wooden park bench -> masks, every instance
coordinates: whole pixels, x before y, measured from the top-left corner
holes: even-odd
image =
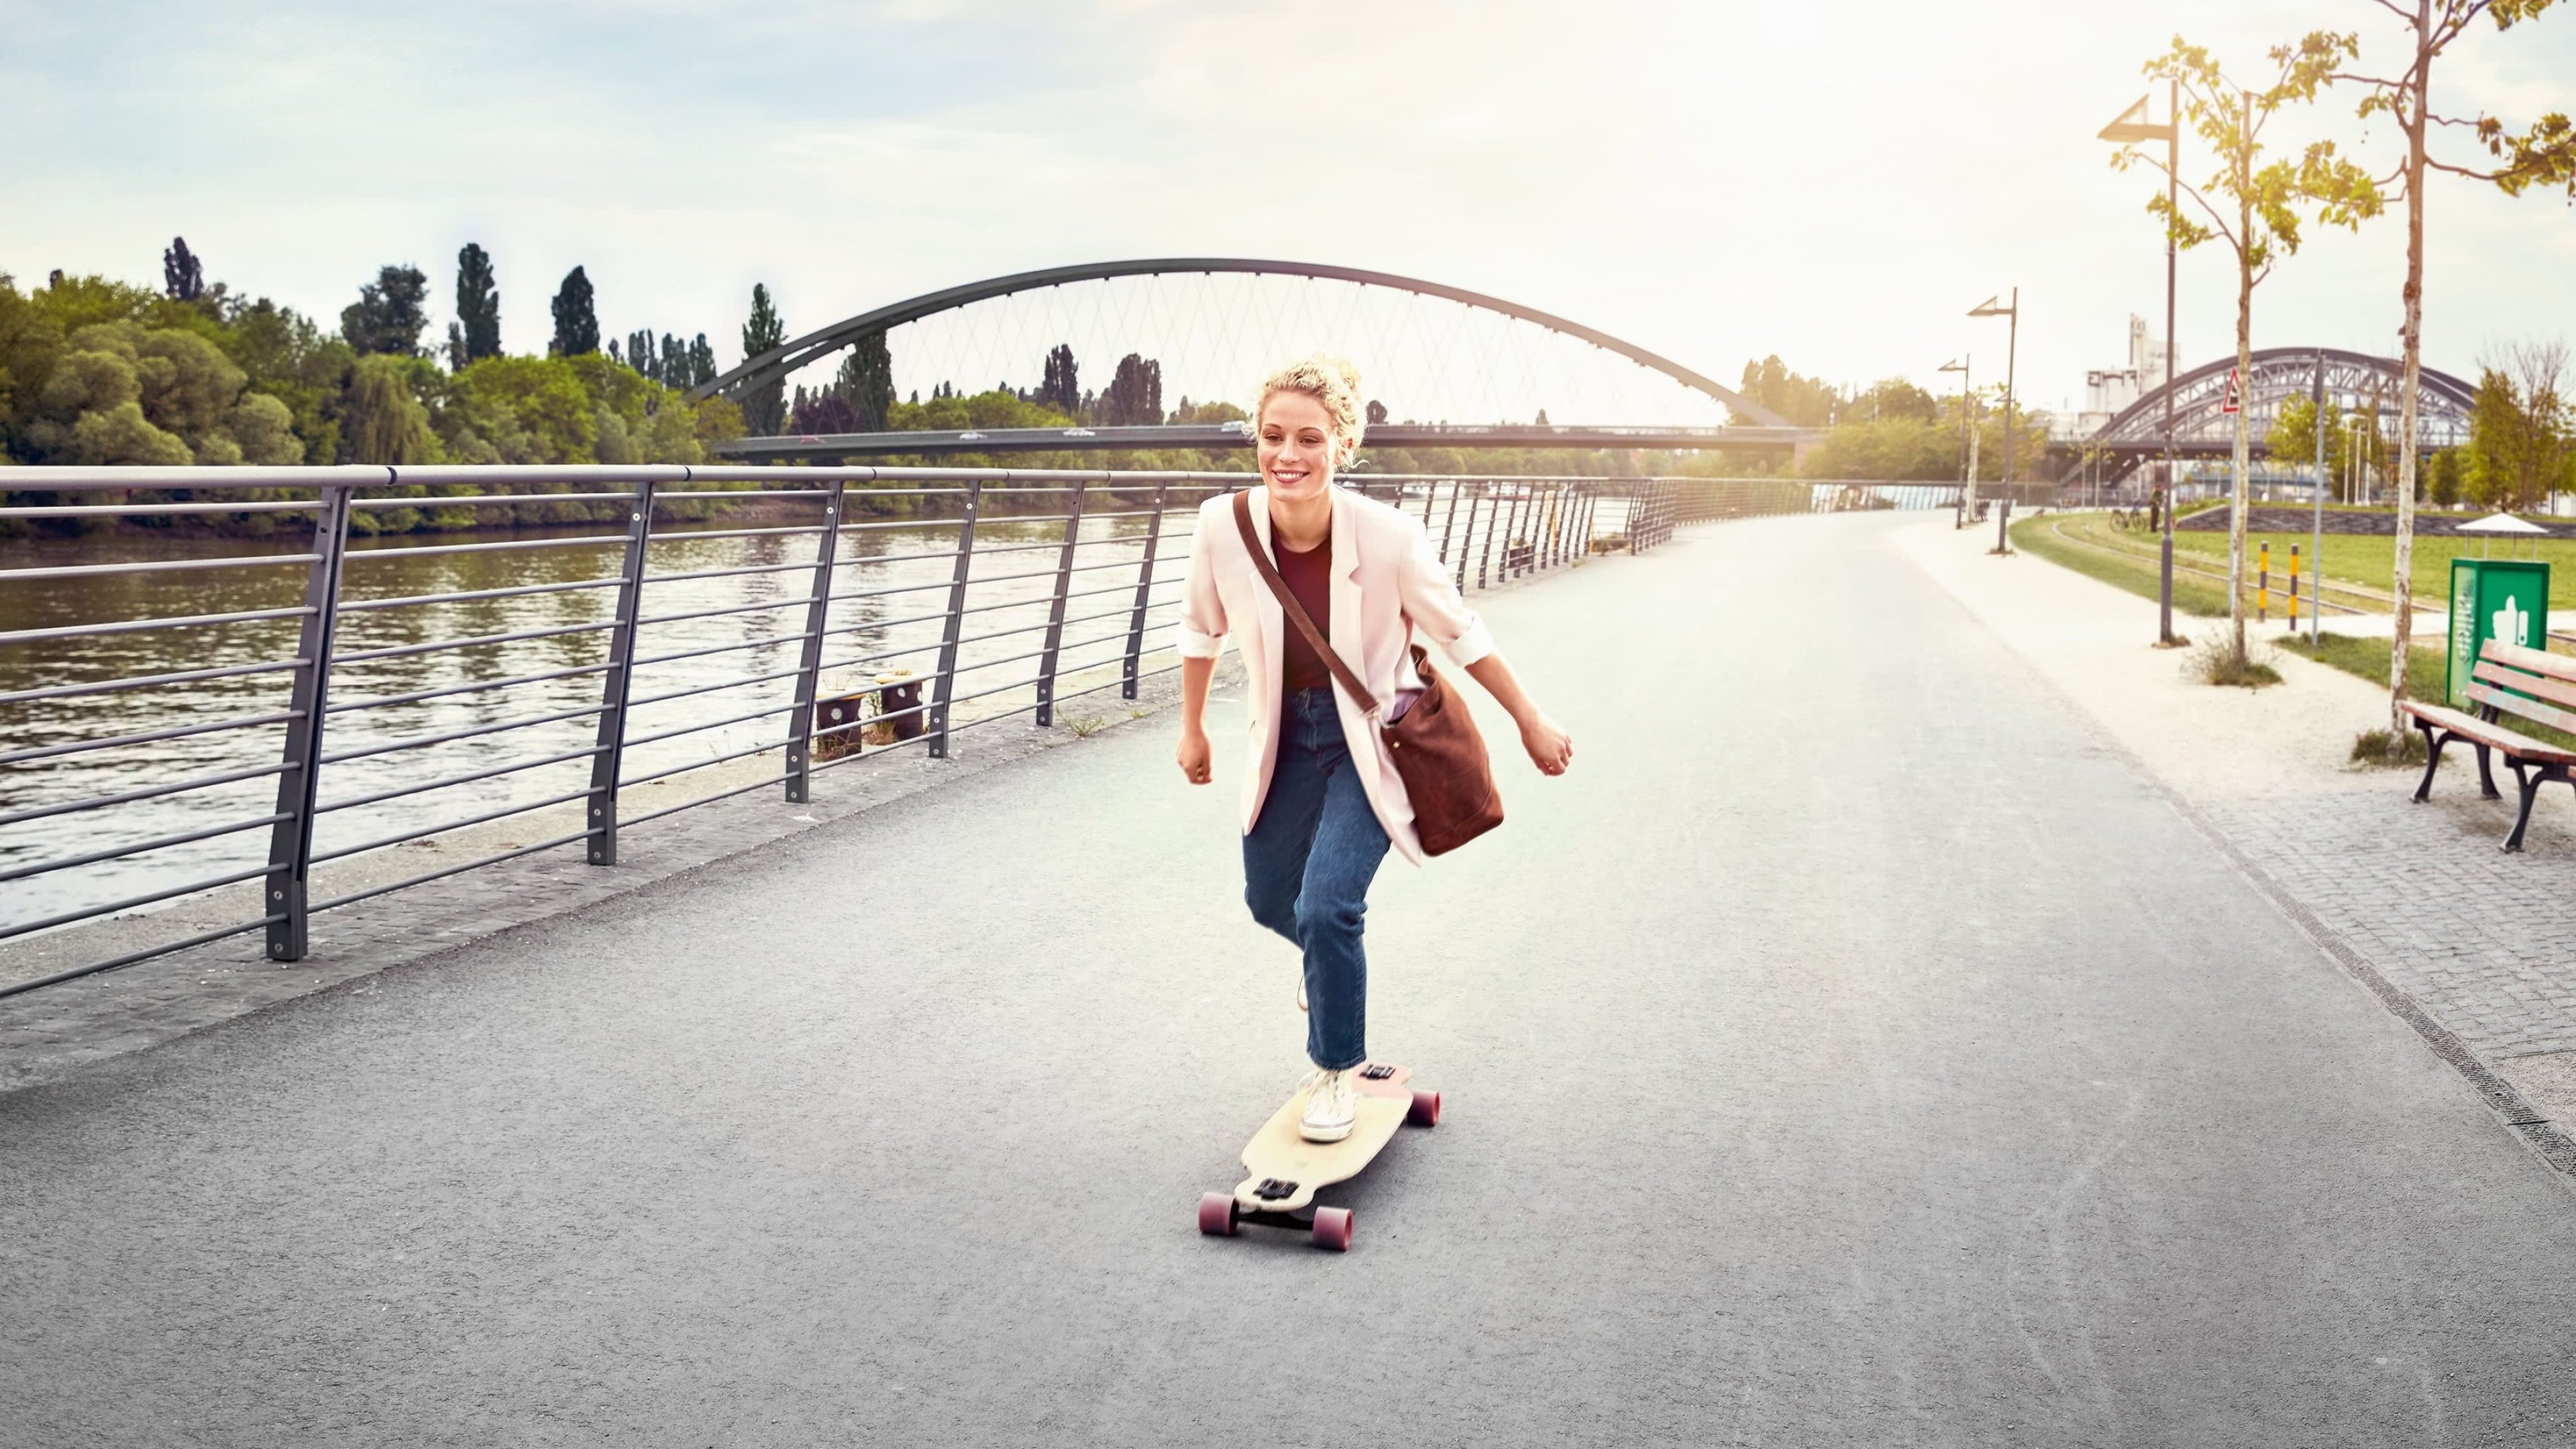
[[[2476,748],[2483,798],[2501,798],[2490,773],[2490,750],[2501,753],[2517,778],[2520,800],[2517,818],[2501,849],[2519,852],[2540,786],[2554,780],[2576,786],[2576,750],[2539,741],[2500,724],[2501,716],[2508,714],[2576,734],[2576,657],[2554,655],[2490,638],[2485,642],[2465,695],[2478,708],[2475,714],[2436,705],[2408,702],[2404,707],[2426,739],[2428,763],[2414,800],[2427,801],[2443,745],[2457,738]]]

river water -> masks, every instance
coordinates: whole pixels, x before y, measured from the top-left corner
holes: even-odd
[[[412,785],[590,749],[598,723],[591,713],[438,744],[388,748],[487,725],[597,709],[616,589],[581,589],[342,613],[320,776],[316,861],[428,826],[564,798],[588,786],[587,756],[370,804],[330,807]],[[649,558],[653,575],[717,574],[647,583],[642,616],[689,615],[640,630],[623,776],[629,783],[760,747],[775,774],[789,716],[783,711],[664,739],[674,731],[787,705],[792,676],[675,699],[658,698],[704,685],[795,670],[803,631],[817,542],[814,530],[699,538],[748,526],[738,521],[658,528]],[[842,534],[835,594],[826,638],[824,692],[865,685],[880,668],[933,672],[958,528],[953,522],[854,527]],[[307,571],[301,564],[0,582],[0,631],[289,607],[300,604]],[[1030,679],[1041,644],[1063,523],[996,519],[978,525],[956,692],[966,697]],[[293,659],[299,621],[288,619],[0,645],[0,693]],[[292,674],[284,670],[0,705],[0,754],[283,712]],[[600,534],[592,528],[353,541],[342,592],[348,602],[614,578],[621,564],[619,543],[427,555],[371,555],[423,544],[520,542]],[[283,726],[271,724],[0,765],[0,815],[279,762]],[[275,811],[277,780],[270,776],[0,827],[0,872],[264,817]],[[0,929],[261,867],[270,832],[262,826],[0,883]],[[1058,695],[1118,679],[1147,518],[1094,516],[1082,524]],[[0,568],[294,553],[304,530],[291,525],[269,540],[0,541]],[[1144,668],[1163,665],[1191,514],[1175,507],[1160,547]],[[1025,706],[1034,695],[1024,686],[958,704],[959,722]],[[410,653],[409,646],[540,630],[546,637]],[[543,673],[554,678],[437,698],[371,703]],[[1067,705],[1059,718],[1110,712],[1115,690]],[[711,792],[742,779],[737,767],[702,771]]]

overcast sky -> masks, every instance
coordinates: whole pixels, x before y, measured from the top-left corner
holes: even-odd
[[[553,287],[574,263],[589,268],[604,330],[706,331],[730,365],[750,285],[767,281],[795,332],[938,286],[1049,264],[1145,255],[1248,255],[1334,262],[1435,278],[1573,317],[1731,381],[1748,358],[1777,351],[1794,369],[1855,382],[1898,373],[1932,384],[1936,364],[1973,347],[1982,378],[2004,361],[2003,325],[1960,315],[1992,292],[2022,288],[2021,391],[2037,406],[2080,402],[2084,369],[2119,364],[2128,313],[2162,316],[2163,260],[2143,173],[2114,174],[2095,131],[2145,89],[2138,68],[2178,30],[2252,70],[2264,46],[2318,26],[2360,30],[2385,55],[2395,21],[2368,0],[1781,4],[1584,0],[1582,4],[1093,0],[728,5],[681,0],[234,4],[0,0],[0,267],[33,284],[55,267],[157,282],[161,249],[181,232],[217,278],[331,319],[384,261],[428,270],[442,334],[457,247],[477,240],[497,258],[508,347],[542,350]],[[2471,371],[2483,347],[2576,331],[2576,217],[2561,198],[2502,199],[2453,181],[2434,189],[2426,351],[2433,365]],[[2394,349],[2403,229],[2393,216],[2358,236],[2320,235],[2257,293],[2255,344]],[[2441,71],[2436,105],[2509,117],[2576,107],[2576,14],[2551,14],[2525,31],[2473,35]],[[2232,347],[2232,266],[2213,248],[2182,262],[2181,354],[2186,367]],[[2366,136],[2341,97],[2309,123],[2392,160],[2389,128]]]

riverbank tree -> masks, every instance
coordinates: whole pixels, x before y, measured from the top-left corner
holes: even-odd
[[[0,457],[15,464],[700,463],[708,442],[742,435],[741,410],[723,398],[700,401],[596,352],[541,358],[486,355],[451,373],[419,352],[411,280],[389,267],[355,308],[364,347],[269,299],[245,299],[204,281],[192,256],[160,292],[96,276],[62,277],[27,291],[0,274]],[[397,531],[514,521],[407,511],[361,514],[361,526]],[[261,514],[188,525],[230,532],[266,532]],[[42,477],[31,471],[10,480],[28,492]]]

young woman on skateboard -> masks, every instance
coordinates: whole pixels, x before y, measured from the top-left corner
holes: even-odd
[[[1248,553],[1228,494],[1200,507],[1178,630],[1184,693],[1177,764],[1193,785],[1213,778],[1204,711],[1214,664],[1231,631],[1245,660],[1250,734],[1242,807],[1247,903],[1255,920],[1301,947],[1312,1090],[1299,1128],[1308,1141],[1339,1141],[1351,1132],[1356,1110],[1350,1074],[1366,1061],[1363,920],[1368,889],[1389,845],[1417,865],[1423,857],[1406,792],[1376,723],[1335,684],[1329,668],[1294,627]],[[1464,604],[1419,521],[1332,483],[1361,443],[1364,403],[1351,365],[1317,355],[1279,371],[1264,384],[1253,419],[1261,484],[1250,496],[1253,528],[1288,587],[1336,653],[1393,715],[1421,686],[1408,650],[1418,627],[1512,715],[1529,758],[1544,775],[1560,775],[1571,765],[1571,738],[1530,701],[1476,614]]]

